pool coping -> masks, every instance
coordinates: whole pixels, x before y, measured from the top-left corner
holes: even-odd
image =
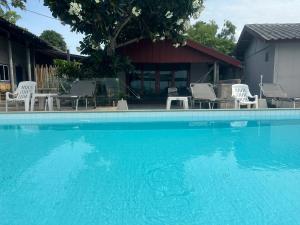
[[[35,124],[61,124],[94,123],[105,123],[138,122],[160,122],[191,121],[189,122],[198,121],[242,121],[265,120],[300,120],[300,109],[272,109],[230,110],[219,109],[217,110],[174,110],[170,111],[162,110],[137,110],[133,111],[91,112],[42,112],[26,113],[22,112],[0,113],[0,125],[12,125]]]

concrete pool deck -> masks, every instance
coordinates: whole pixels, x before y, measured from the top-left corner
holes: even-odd
[[[157,110],[161,111],[166,110],[166,104],[129,104],[128,107],[129,107],[129,111],[157,111]],[[87,110],[82,104],[78,109],[78,112],[113,112],[117,111],[117,107],[107,106],[99,106],[95,109],[89,106]],[[24,106],[20,104],[19,108],[18,108],[12,104],[10,105],[9,106],[9,112],[24,112]],[[62,106],[60,110],[57,110],[54,106],[54,111],[52,112],[75,112],[75,111],[72,107],[68,106]],[[0,102],[0,113],[5,111],[5,101],[3,100],[1,101]],[[182,110],[182,109],[179,105],[175,104],[176,105],[172,105],[172,109],[175,110]],[[36,107],[34,112],[45,112],[44,110],[40,110]],[[212,109],[215,110],[234,110],[229,108],[227,109]],[[300,102],[297,102],[296,109],[300,107]],[[201,110],[197,107],[188,110]],[[289,107],[288,109],[294,109],[290,107]],[[283,108],[277,108],[280,109],[285,109]],[[207,109],[202,109],[205,110],[209,110]]]

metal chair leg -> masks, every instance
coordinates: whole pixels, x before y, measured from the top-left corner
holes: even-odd
[[[79,99],[76,99],[76,104],[75,108],[76,106],[76,111],[78,111],[78,107]]]
[[[48,103],[48,98],[46,98],[45,102],[44,111],[47,111]]]

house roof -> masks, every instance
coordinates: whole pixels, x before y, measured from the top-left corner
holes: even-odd
[[[253,39],[254,38],[258,38],[266,42],[290,41],[295,41],[299,40],[300,42],[300,23],[290,23],[286,24],[251,24],[245,25],[243,30],[241,34],[235,50],[235,52],[238,58],[241,58],[244,52],[248,47]]]
[[[186,46],[175,48],[170,40],[161,41],[153,43],[152,40],[144,39],[137,42],[121,47],[118,51],[123,54],[129,57],[133,63],[213,63],[217,61],[226,64],[236,67],[241,68],[241,62],[234,58],[224,54],[214,49],[206,47],[194,41],[188,40]]]
[[[187,41],[187,46],[196,50],[200,52],[205,53],[210,56],[215,58],[221,61],[237,67],[241,67],[241,62],[238,60],[230,56],[220,52],[212,48],[207,47],[197,42],[190,40]]]
[[[300,40],[300,23],[296,23],[292,24],[251,24],[244,26],[247,28],[251,30],[257,35],[259,36],[263,39],[267,41],[291,40]]]
[[[30,47],[35,49],[36,50],[44,53],[53,57],[63,58],[67,58],[67,53],[62,51],[61,50],[56,48],[47,42],[43,40],[34,34],[23,28],[14,24],[13,24],[2,18],[0,18],[0,34],[3,33],[6,35],[9,34],[11,39],[12,39],[21,43],[25,44],[29,44]],[[78,55],[70,54],[71,59],[78,59],[76,60],[83,58],[82,56]]]

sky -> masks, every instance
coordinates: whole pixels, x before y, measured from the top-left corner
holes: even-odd
[[[300,0],[221,0],[205,0],[204,4],[205,8],[199,19],[205,21],[215,20],[221,28],[225,20],[229,20],[237,26],[237,38],[238,38],[245,24],[258,23],[300,23],[300,19],[299,15],[300,9]],[[27,9],[47,16],[47,17],[41,16],[28,11],[23,11],[17,10],[22,17],[17,23],[19,26],[27,28],[31,32],[37,35],[41,34],[43,30],[50,29],[62,34],[71,53],[78,54],[76,49],[79,45],[79,41],[83,39],[83,35],[72,32],[68,25],[62,25],[59,20],[48,18],[48,17],[52,17],[50,10],[44,6],[42,0],[27,0]]]

